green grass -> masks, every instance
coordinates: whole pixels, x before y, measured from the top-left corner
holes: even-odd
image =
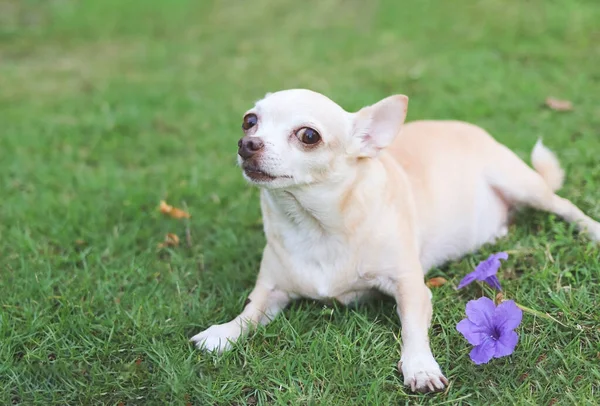
[[[600,7],[594,0],[373,1],[243,1],[0,0],[0,404],[196,404],[326,404],[595,404],[600,398],[600,249],[553,216],[526,211],[505,241],[431,273],[451,281],[434,292],[435,312],[431,334],[432,349],[452,384],[444,394],[414,395],[403,389],[398,371],[400,325],[392,301],[375,302],[351,309],[305,301],[294,304],[277,319],[222,356],[202,355],[187,342],[189,337],[214,323],[227,321],[236,315],[253,285],[263,244],[257,190],[247,187],[234,163],[242,113],[267,91],[302,86],[325,93],[348,109],[356,109],[396,92],[410,95],[409,118],[463,119],[481,125],[524,158],[540,135],[558,153],[569,175],[563,193],[594,218],[600,218],[599,113]],[[502,270],[506,296],[554,317],[566,326],[526,314],[518,330],[521,338],[514,355],[477,367],[468,359],[469,346],[455,329],[467,301],[482,295],[478,287],[456,292],[452,287],[480,260],[497,250],[509,250],[512,256]],[[190,211],[194,217],[188,222],[164,218],[155,210],[161,198]],[[541,106],[548,95],[571,100],[575,107],[571,113],[554,112]],[[183,245],[159,252],[155,248],[168,232],[178,233]],[[186,227],[191,233],[192,246],[185,244]]]

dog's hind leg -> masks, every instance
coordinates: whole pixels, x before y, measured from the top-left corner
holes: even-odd
[[[493,156],[486,170],[486,178],[490,183],[511,205],[518,206],[524,205],[549,212],[554,213],[569,222],[576,224],[579,229],[588,233],[593,240],[600,241],[600,224],[585,214],[570,201],[555,194],[562,185],[564,177],[564,173],[555,155],[539,141],[532,152],[532,163],[535,170],[528,166],[509,149],[501,145],[493,152]]]

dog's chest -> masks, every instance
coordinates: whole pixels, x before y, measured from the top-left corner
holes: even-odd
[[[366,281],[359,277],[358,266],[360,254],[351,248],[350,244],[341,237],[330,235],[307,234],[288,232],[283,235],[282,241],[285,252],[289,261],[289,268],[284,273],[290,288],[300,296],[321,300],[338,299],[352,292],[363,290],[368,288]]]

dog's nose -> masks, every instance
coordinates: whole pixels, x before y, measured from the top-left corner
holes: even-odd
[[[239,140],[238,145],[238,153],[242,158],[246,159],[252,156],[263,148],[264,144],[262,140],[257,137],[245,136]]]

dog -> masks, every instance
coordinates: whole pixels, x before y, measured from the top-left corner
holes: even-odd
[[[418,121],[404,124],[409,98],[403,95],[391,96],[351,114],[325,96],[309,90],[293,89],[268,94],[244,115],[242,127],[245,135],[238,142],[238,162],[247,181],[259,187],[266,243],[256,284],[241,314],[228,323],[214,325],[191,338],[198,348],[222,353],[254,326],[267,324],[294,299],[336,300],[346,305],[357,302],[378,291],[395,298],[402,327],[401,359],[397,365],[411,391],[441,391],[448,383],[433,355],[429,344],[428,331],[432,315],[431,293],[424,283],[424,275],[431,268],[464,255],[507,235],[510,212],[516,207],[527,206],[553,213],[575,224],[595,241],[600,241],[600,224],[587,216],[571,202],[554,193],[563,185],[564,173],[555,155],[538,140],[532,152],[533,170],[511,151],[478,126],[458,121]]]

